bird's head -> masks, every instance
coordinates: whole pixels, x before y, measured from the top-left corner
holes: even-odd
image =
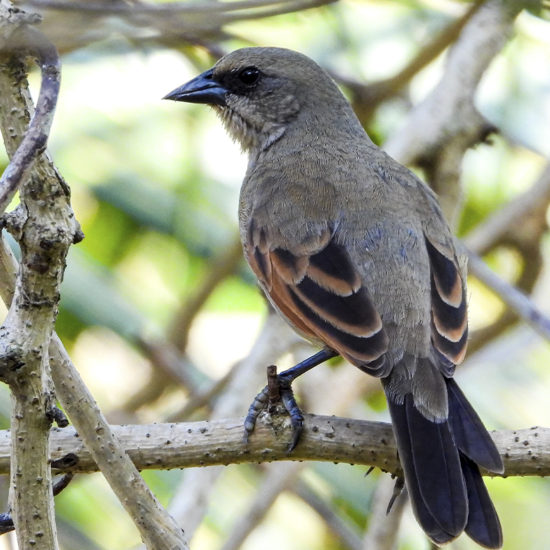
[[[349,110],[349,105],[327,73],[312,60],[300,53],[282,48],[243,48],[224,56],[212,68],[169,93],[164,99],[212,105],[220,115],[230,134],[247,150],[264,150],[281,138],[297,119],[305,119],[304,124],[313,130],[334,117],[335,111]]]

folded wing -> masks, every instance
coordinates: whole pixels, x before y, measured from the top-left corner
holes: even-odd
[[[249,227],[246,251],[248,261],[271,301],[305,337],[322,341],[357,366],[376,376],[386,376],[391,366],[384,357],[388,344],[388,338],[379,315],[374,306],[368,292],[344,247],[336,241],[330,231],[324,231],[308,250],[293,251],[283,247],[273,246],[265,229],[256,226],[253,219]]]

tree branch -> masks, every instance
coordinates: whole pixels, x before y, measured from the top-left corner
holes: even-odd
[[[60,62],[55,47],[50,43],[39,30],[24,25],[19,31],[13,40],[7,44],[5,50],[21,58],[22,51],[27,51],[36,57],[42,72],[41,86],[35,110],[28,129],[12,157],[9,165],[2,175],[0,182],[0,212],[4,212],[21,182],[32,166],[34,161],[45,149],[54,114],[60,87]]]
[[[57,549],[48,446],[49,426],[54,415],[54,398],[49,370],[50,357],[59,398],[86,441],[118,497],[132,517],[149,548],[172,550],[187,548],[182,531],[156,500],[114,436],[57,338],[50,343],[68,246],[83,237],[69,205],[69,189],[47,156],[42,154],[53,115],[59,83],[58,60],[53,58],[55,51],[32,31],[13,33],[18,54],[24,36],[35,41],[29,46],[43,56],[42,63],[45,80],[41,88],[41,104],[26,135],[32,105],[26,82],[26,69],[19,59],[3,56],[0,68],[1,124],[5,142],[15,168],[8,168],[2,200],[6,203],[20,181],[30,171],[30,177],[21,190],[21,206],[5,217],[5,222],[21,245],[22,260],[14,292],[12,284],[16,261],[5,249],[0,256],[2,298],[11,306],[0,335],[1,377],[10,384],[15,400],[12,416],[12,428],[15,434],[11,473],[14,492],[14,517],[20,548],[27,548],[40,542],[40,548]],[[14,152],[21,135],[25,135],[18,149]],[[28,163],[37,158],[31,171]]]
[[[159,503],[150,491],[108,424],[71,361],[59,338],[54,332],[49,351],[52,373],[58,397],[62,405],[67,412],[102,473],[136,525],[149,549],[187,549],[183,532]],[[8,303],[11,298],[10,288],[14,288],[12,275],[17,269],[16,261],[4,242],[0,241],[0,280],[9,282],[0,286],[2,300]],[[70,467],[65,460],[54,464]],[[127,490],[131,483],[132,492]],[[66,458],[68,454],[63,454],[62,459]],[[68,463],[74,464],[74,459]]]
[[[144,425],[110,426],[138,469],[166,469],[291,460],[313,460],[374,466],[391,473],[400,474],[400,467],[391,424],[329,416],[305,415],[304,431],[301,441],[290,456],[287,451],[288,443],[291,438],[290,422],[285,421],[282,427],[278,421],[276,432],[267,415],[262,415],[247,445],[243,440],[243,418],[239,418],[183,423],[167,423]],[[550,476],[550,428],[534,427],[514,431],[506,430],[491,432],[503,459],[505,470],[504,476]],[[79,473],[94,472],[98,470],[92,455],[75,429],[70,427],[64,429],[52,428],[51,451],[53,461],[74,453],[78,459],[75,465],[64,467],[61,462],[58,471]],[[10,431],[4,430],[0,432],[0,474],[9,472]]]
[[[418,73],[432,62],[448,47],[455,42],[463,28],[480,7],[485,0],[475,0],[462,16],[451,22],[427,43],[423,45],[406,66],[396,74],[388,78],[367,85],[339,75],[331,73],[336,80],[349,89],[352,95],[352,105],[358,117],[365,127],[379,105],[400,93]]]
[[[0,60],[1,131],[11,160],[0,181],[0,207],[4,209],[21,183],[19,208],[2,219],[20,244],[22,257],[8,314],[0,330],[0,378],[10,386],[12,401],[11,427],[15,435],[11,457],[11,503],[18,542],[21,548],[39,547],[54,550],[58,548],[49,457],[49,426],[56,415],[53,387],[49,370],[48,347],[57,313],[57,307],[67,251],[80,230],[69,205],[67,187],[52,167],[44,152],[56,104],[59,87],[59,61],[54,47],[39,32],[24,24],[30,18],[25,14],[21,23],[15,15],[20,12],[3,0],[2,11],[10,14],[17,29],[6,39],[2,37],[3,50]],[[31,120],[33,108],[26,80],[26,69],[22,58],[28,51],[37,57],[42,71],[42,79],[39,105]],[[9,256],[3,256],[2,262],[10,262]]]
[[[512,285],[508,283],[491,270],[480,257],[468,250],[469,268],[470,272],[477,278],[496,293],[503,301],[540,334],[550,341],[550,318],[543,313],[533,302],[530,298]]]
[[[178,350],[183,352],[187,346],[188,338],[191,325],[197,314],[213,291],[221,282],[234,272],[238,264],[242,261],[243,257],[242,245],[239,236],[237,235],[222,253],[213,260],[203,280],[196,290],[185,303],[185,305],[177,313],[171,324],[170,331],[170,340],[175,343]]]
[[[184,550],[188,548],[183,531],[163,508],[147,486],[125,451],[124,447],[112,430],[64,349],[58,337],[54,334],[50,348],[52,360],[52,373],[59,399],[71,418],[95,462],[137,527],[148,549],[155,550]],[[64,453],[56,458],[64,457],[69,453]]]
[[[388,504],[394,496],[395,486],[396,481],[387,476],[380,479],[373,495],[369,518],[368,530],[365,535],[362,546],[363,550],[391,550],[396,547],[396,542],[399,529],[405,506],[408,500],[406,491],[401,492],[394,501],[390,511],[388,511]]]
[[[305,10],[334,2],[336,0],[248,0],[224,2],[211,1],[187,3],[181,2],[158,4],[139,2],[128,3],[124,2],[96,1],[28,0],[22,4],[31,7],[43,15],[43,31],[57,46],[60,51],[65,52],[108,38],[114,34],[143,43],[152,42],[180,48],[185,42],[197,45],[227,38],[224,27],[231,23]]]
[[[464,27],[459,38],[449,53],[443,76],[437,85],[427,97],[413,109],[402,128],[392,136],[385,146],[388,152],[404,164],[418,163],[426,169],[432,186],[439,196],[443,211],[449,222],[454,225],[460,208],[462,193],[459,176],[464,153],[472,145],[484,139],[492,129],[474,107],[474,94],[481,77],[495,56],[499,53],[511,33],[514,20],[523,7],[521,2],[503,2],[499,0],[490,0],[482,5]]]
[[[474,228],[464,239],[465,245],[475,253],[482,255],[489,251],[495,244],[499,242],[510,232],[517,232],[517,227],[523,224],[528,217],[541,210],[545,211],[550,201],[550,163],[548,163],[536,182],[526,191],[519,196],[514,198],[479,225]]]
[[[265,382],[265,371],[263,367],[284,354],[300,339],[277,314],[269,314],[261,331],[248,356],[240,362],[235,369],[223,394],[218,397],[211,415],[213,420],[222,422],[226,419],[245,413],[249,401]],[[202,468],[188,471],[181,484],[177,489],[170,506],[170,510],[176,519],[185,520],[186,530],[190,538],[205,515],[209,500],[209,495],[223,469]],[[221,448],[225,446],[225,442],[220,442]]]

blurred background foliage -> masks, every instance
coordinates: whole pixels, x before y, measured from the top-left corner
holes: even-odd
[[[177,33],[151,33],[145,16],[137,33],[128,33],[123,20],[111,16],[87,22],[85,11],[80,16],[89,33],[79,35],[80,43],[60,39],[63,67],[62,89],[49,147],[55,162],[72,188],[74,209],[87,238],[70,251],[56,329],[108,419],[114,423],[139,423],[206,418],[233,365],[248,354],[267,314],[267,307],[241,257],[237,233],[238,192],[247,161],[208,108],[160,101],[166,93],[211,65],[218,53],[249,45],[276,45],[300,50],[318,61],[343,83],[371,84],[396,75],[430,41],[470,9],[469,3],[443,0],[371,1],[345,0],[310,10],[250,21],[231,21],[202,48],[177,40]],[[466,153],[463,165],[465,200],[458,234],[465,235],[502,206],[529,189],[543,169],[550,153],[550,22],[526,10],[517,19],[514,36],[484,76],[476,97],[477,108],[501,133]],[[457,375],[461,385],[490,429],[550,425],[550,346],[526,326],[512,321],[498,326],[506,312],[500,299],[472,277],[470,284],[471,324],[475,332],[489,328]],[[368,525],[373,493],[381,476],[376,473],[364,478],[365,468],[313,462],[301,472],[300,482],[283,492],[241,546],[245,549],[317,550],[350,548],[340,533],[346,530],[359,541]],[[56,500],[61,548],[124,550],[138,546],[138,535],[100,474],[79,476]],[[504,527],[506,550],[547,550],[550,537],[550,482],[542,478],[487,480]],[[210,499],[208,512],[193,541],[193,550],[221,548],[239,517],[245,513],[264,476],[265,465],[227,466]],[[550,313],[550,241],[545,224],[512,228],[523,238],[497,244],[484,256],[492,268],[511,282],[531,266],[534,270],[524,287]],[[398,129],[410,108],[425,96],[442,74],[444,50],[398,92],[380,103],[363,120],[371,136],[381,145]],[[388,420],[380,388],[373,384],[347,413],[358,418]],[[185,471],[148,471],[143,474],[163,503],[168,505]],[[409,512],[405,513],[398,535],[398,550],[423,550],[430,546]],[[67,26],[67,12],[51,12],[43,23],[56,42],[56,29]],[[3,385],[0,389],[0,414],[3,429],[9,425],[9,393]],[[330,394],[314,403],[326,403],[308,412],[331,413]],[[464,536],[449,547],[458,550],[476,547]],[[259,387],[242,396],[243,413]],[[6,536],[0,539],[0,549],[16,544]],[[351,85],[343,87],[350,99],[358,101]],[[327,517],[333,517],[342,530],[331,528]],[[339,363],[326,369],[352,369]],[[291,365],[289,357],[278,365]]]

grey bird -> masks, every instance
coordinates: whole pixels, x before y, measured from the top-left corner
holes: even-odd
[[[249,163],[241,190],[239,216],[244,254],[270,302],[301,335],[324,348],[318,354],[280,375],[282,394],[298,436],[302,418],[289,388],[293,378],[332,356],[340,355],[364,372],[380,378],[386,395],[406,485],[418,523],[436,544],[445,544],[464,532],[486,548],[502,547],[502,534],[499,519],[481,477],[479,467],[502,474],[503,462],[488,432],[452,377],[465,355],[468,335],[465,259],[457,251],[453,237],[433,192],[407,168],[399,164],[371,141],[344,96],[326,72],[307,56],[281,48],[244,48],[224,56],[215,66],[167,95],[167,99],[212,105],[227,129],[249,155]],[[246,428],[252,431],[257,410],[265,400],[265,391],[251,409]]]

